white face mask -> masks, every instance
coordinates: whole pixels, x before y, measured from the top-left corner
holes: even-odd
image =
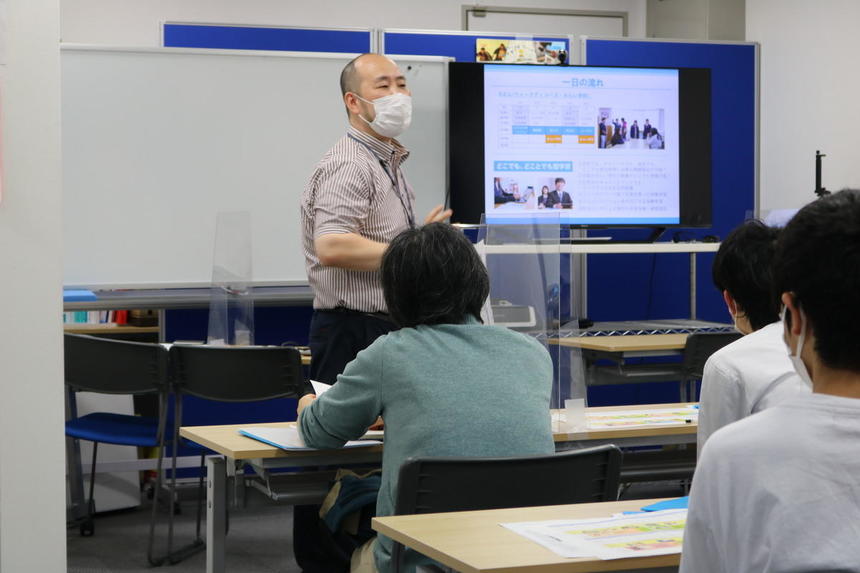
[[[805,339],[806,330],[805,317],[801,309],[793,319],[801,322],[801,330],[798,341],[796,354],[792,354],[791,347],[788,347],[789,357],[796,372],[807,386],[811,389],[813,386],[813,382],[806,366],[801,357],[801,355]],[[785,317],[787,308],[783,307],[780,317],[785,329]]]
[[[403,133],[411,125],[412,109],[412,101],[410,96],[402,93],[396,93],[369,101],[355,94],[357,98],[373,105],[375,113],[374,121],[370,121],[359,115],[375,132],[384,137],[394,138]]]

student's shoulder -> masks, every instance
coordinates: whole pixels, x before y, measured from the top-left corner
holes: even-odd
[[[506,327],[491,325],[477,325],[478,327],[483,328],[488,335],[507,341],[512,344],[521,344],[530,346],[535,348],[546,349],[543,345],[533,337],[523,333],[517,332]]]
[[[703,459],[706,451],[711,456],[721,459],[741,458],[755,460],[766,454],[782,447],[793,441],[790,436],[792,425],[791,420],[792,414],[791,410],[783,405],[777,405],[722,427],[712,434],[708,440],[702,453]]]
[[[526,358],[530,359],[535,364],[548,364],[551,368],[552,360],[546,346],[535,338],[526,334],[517,332],[504,327],[496,326],[487,326],[486,329],[492,331],[497,340],[496,346],[501,349],[508,351],[520,361]]]
[[[714,352],[709,358],[707,362],[725,371],[748,370],[751,359],[760,365],[771,365],[777,361],[781,367],[791,363],[787,361],[787,350],[782,339],[782,332],[780,323],[773,323],[740,338]]]

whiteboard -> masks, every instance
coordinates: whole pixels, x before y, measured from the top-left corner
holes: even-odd
[[[216,214],[246,210],[251,213],[252,279],[256,284],[299,284],[307,282],[301,244],[300,201],[304,186],[321,156],[346,132],[347,122],[338,84],[341,69],[355,54],[321,54],[153,48],[122,48],[64,45],[61,52],[64,231],[64,285],[96,288],[200,286],[211,283]],[[444,202],[446,182],[447,84],[446,58],[407,56],[398,58],[414,97],[413,126],[400,140],[413,152],[403,168],[417,195],[416,214],[421,219],[432,206]]]

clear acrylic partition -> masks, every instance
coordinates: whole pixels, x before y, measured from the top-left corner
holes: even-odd
[[[250,212],[223,212],[217,214],[213,264],[210,307],[207,343],[214,345],[254,345],[254,307],[252,297],[252,264],[251,221]]]
[[[572,254],[570,246],[575,243],[569,241],[562,245],[563,250],[561,270],[562,280],[566,280],[567,287],[563,289],[563,299],[566,303],[562,310],[558,344],[558,376],[560,381],[561,395],[559,403],[564,410],[560,417],[559,430],[580,431],[587,429],[585,409],[588,405],[586,377],[587,367],[583,347],[575,345],[585,339],[579,323],[582,297],[585,291],[585,285],[581,283],[583,255]]]
[[[578,309],[573,293],[580,292],[572,280],[580,274],[575,271],[571,259],[569,243],[563,242],[562,234],[568,231],[561,226],[557,214],[542,213],[534,218],[517,217],[515,222],[492,220],[483,222],[479,228],[476,247],[484,259],[490,276],[490,299],[484,309],[485,323],[505,326],[533,337],[545,346],[553,359],[554,375],[551,407],[558,410],[553,417],[553,431],[570,429],[564,409],[567,400],[580,400],[579,410],[585,409],[586,403],[584,365],[580,348],[567,345],[566,338],[579,336]],[[578,412],[571,410],[571,423],[576,421]],[[584,412],[580,411],[580,424],[584,425]],[[567,401],[572,410],[576,404]]]

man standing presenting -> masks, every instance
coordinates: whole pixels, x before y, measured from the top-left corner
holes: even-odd
[[[349,124],[347,132],[324,156],[316,167],[303,193],[301,208],[303,243],[308,279],[314,294],[314,308],[309,337],[312,360],[310,372],[312,380],[333,384],[346,365],[378,337],[396,328],[389,318],[379,276],[381,258],[389,242],[401,232],[416,225],[413,206],[415,197],[400,168],[410,153],[395,139],[409,127],[411,120],[411,95],[402,72],[391,59],[377,54],[363,54],[349,62],[341,72],[340,85]],[[333,561],[318,533],[318,506],[294,506],[294,556],[304,573],[332,573],[343,569],[344,564]],[[425,218],[425,223],[443,221],[452,214],[440,204]]]
[[[314,292],[314,311],[310,331],[310,344],[312,356],[311,379],[332,384],[350,361],[379,336],[395,328],[388,317],[378,273],[382,255],[391,239],[404,230],[415,226],[414,194],[400,167],[410,154],[395,138],[407,129],[411,121],[411,95],[402,72],[391,59],[377,54],[363,54],[346,65],[341,74],[340,85],[349,120],[349,131],[323,157],[307,184],[302,200],[303,243],[309,282]],[[452,214],[439,205],[426,216],[424,223],[444,221]]]

